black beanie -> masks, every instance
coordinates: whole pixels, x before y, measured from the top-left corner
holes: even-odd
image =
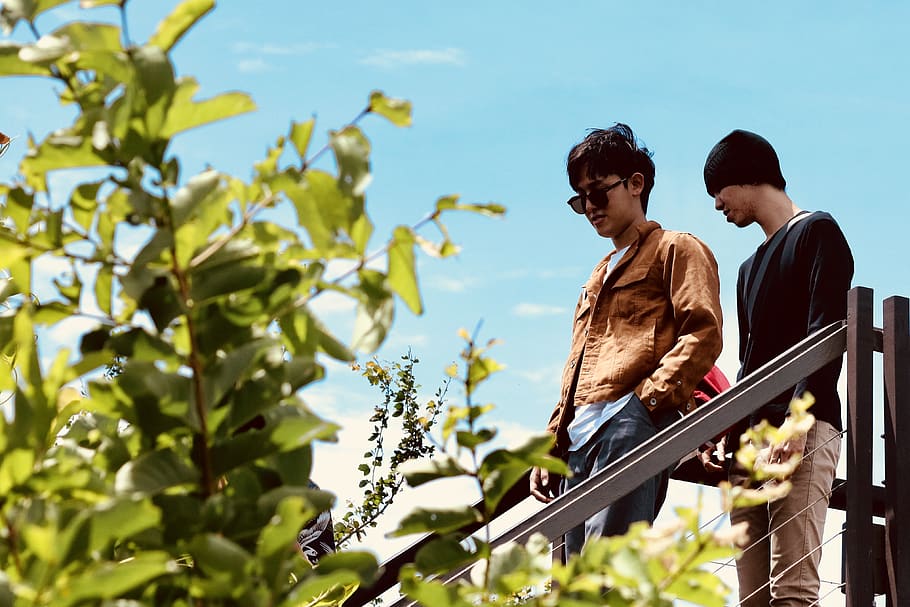
[[[732,185],[750,185],[769,184],[781,190],[785,189],[786,183],[782,175],[778,157],[770,143],[762,137],[752,132],[737,129],[730,133],[714,146],[708,155],[704,168],[704,179],[708,194],[712,197],[725,187]]]

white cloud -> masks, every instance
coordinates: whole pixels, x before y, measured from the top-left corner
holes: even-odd
[[[562,314],[566,312],[566,308],[559,306],[522,302],[513,307],[513,313],[518,316],[523,317],[530,317],[553,316]]]
[[[237,42],[233,47],[233,51],[238,54],[260,55],[283,56],[309,54],[321,49],[334,48],[335,45],[311,42],[307,43],[285,44],[241,42]]]
[[[418,49],[398,51],[385,49],[377,50],[371,55],[361,60],[362,64],[383,68],[393,68],[405,65],[439,65],[464,66],[466,62],[466,55],[462,49],[455,48],[437,49]]]
[[[429,288],[452,293],[462,293],[477,282],[470,278],[456,278],[448,276],[436,275],[432,275],[427,279],[426,283]]]
[[[248,59],[243,59],[237,63],[237,68],[240,72],[247,73],[261,73],[275,71],[277,68],[260,58],[252,58]]]

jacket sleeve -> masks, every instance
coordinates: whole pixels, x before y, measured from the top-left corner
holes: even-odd
[[[651,410],[679,407],[688,400],[696,385],[712,367],[722,349],[722,313],[720,301],[718,268],[713,254],[705,244],[690,234],[679,233],[669,242],[663,262],[663,279],[674,317],[676,333],[675,343],[660,359],[654,371],[643,383],[640,392],[642,402]]]
[[[806,283],[808,291],[808,310],[806,335],[810,335],[836,321],[845,320],[847,313],[847,295],[852,280],[854,267],[853,258],[847,242],[838,225],[831,219],[813,222],[808,228],[799,254],[801,259],[806,260]],[[793,396],[797,397],[808,391],[818,397],[824,397],[836,386],[842,363],[841,359],[837,359],[795,385]]]

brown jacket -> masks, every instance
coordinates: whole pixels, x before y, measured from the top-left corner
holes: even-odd
[[[563,455],[569,446],[567,428],[574,416],[574,407],[604,401],[612,401],[633,390],[652,413],[675,408],[686,414],[694,408],[691,396],[698,381],[711,369],[722,348],[722,321],[717,263],[709,248],[691,234],[664,230],[655,222],[649,221],[638,227],[638,238],[604,282],[607,257],[598,264],[583,289],[575,311],[571,351],[563,371],[561,396],[546,430],[557,435],[554,453]]]

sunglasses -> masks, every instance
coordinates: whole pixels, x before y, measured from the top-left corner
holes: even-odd
[[[596,207],[603,208],[609,204],[608,194],[611,190],[628,181],[627,177],[602,188],[596,189],[587,194],[578,194],[570,198],[567,203],[574,212],[580,214],[584,214],[587,200]]]

